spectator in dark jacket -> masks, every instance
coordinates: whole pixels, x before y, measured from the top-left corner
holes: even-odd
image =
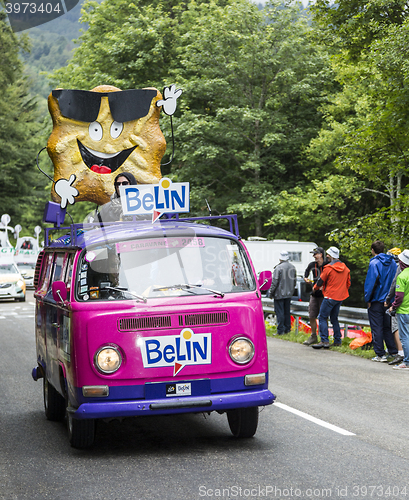
[[[391,318],[386,313],[385,301],[396,273],[397,265],[394,260],[392,255],[384,254],[385,246],[382,241],[377,240],[371,244],[371,252],[373,256],[370,260],[364,287],[364,296],[368,309],[368,316],[371,328],[373,344],[376,355],[372,360],[379,362],[388,362],[384,346],[384,341],[387,347],[388,352],[391,356],[395,356],[398,352],[391,329]]]
[[[318,342],[317,333],[317,320],[322,302],[324,298],[321,290],[312,290],[309,302],[309,318],[311,329],[311,335],[307,340],[302,343],[305,345],[310,345]],[[312,275],[312,281],[314,285],[318,280],[324,267],[328,262],[325,256],[325,251],[322,247],[318,247],[313,250],[314,261],[308,264],[304,274],[304,281],[311,282],[309,278],[310,272]]]
[[[388,364],[391,365],[400,364],[403,360],[404,356],[403,349],[402,345],[400,341],[399,334],[398,324],[396,315],[391,317],[391,330],[394,337],[395,342],[398,352]],[[384,303],[385,307],[389,308],[395,297],[396,285],[397,277],[400,273],[401,269],[399,265],[399,261],[398,256],[401,252],[400,248],[394,247],[386,253],[392,256],[398,265],[395,276],[387,296]]]
[[[271,287],[267,293],[267,297],[274,298],[274,307],[277,320],[277,334],[280,335],[291,332],[291,312],[290,314],[291,298],[293,295],[296,284],[296,267],[289,262],[290,255],[287,251],[280,252],[280,262],[274,269]]]

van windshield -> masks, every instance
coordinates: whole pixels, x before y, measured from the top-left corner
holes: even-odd
[[[227,293],[250,291],[256,288],[255,280],[245,255],[237,242],[226,238],[173,236],[168,237],[127,240],[90,247],[84,250],[80,261],[77,291],[78,300],[91,300],[136,299],[143,300],[168,296],[180,296],[204,294],[218,294],[222,296]]]

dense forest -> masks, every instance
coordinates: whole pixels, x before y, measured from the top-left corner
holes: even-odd
[[[307,240],[325,246],[337,244],[359,282],[364,278],[371,241],[380,237],[390,246],[408,247],[407,220],[409,156],[407,96],[409,71],[405,55],[409,36],[409,4],[406,0],[372,0],[366,3],[356,0],[317,0],[306,10],[299,1],[273,0],[262,7],[246,0],[209,0],[204,2],[172,0],[106,0],[102,2],[88,1],[82,5],[81,24],[77,22],[80,6],[60,18],[18,37],[9,30],[5,17],[0,20],[4,63],[0,70],[0,79],[7,96],[0,106],[2,137],[0,148],[1,212],[9,212],[13,223],[34,227],[42,217],[42,204],[49,195],[50,181],[36,170],[35,156],[44,145],[51,130],[44,99],[53,87],[90,89],[104,82],[125,89],[153,86],[161,89],[172,82],[184,91],[173,120],[176,143],[175,160],[161,172],[176,181],[191,181],[191,214],[207,214],[207,201],[215,213],[238,213],[242,236]],[[169,118],[163,117],[160,124],[170,145],[171,139]],[[80,221],[85,208],[79,202],[68,210]],[[51,174],[52,166],[43,152],[40,166]],[[52,73],[51,81],[44,73]]]

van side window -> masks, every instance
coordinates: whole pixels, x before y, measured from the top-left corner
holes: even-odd
[[[57,253],[55,259],[54,270],[52,278],[52,282],[62,280],[62,275],[64,258],[65,254],[59,253]]]
[[[73,262],[74,254],[71,253],[67,255],[67,256],[65,264],[65,269],[64,282],[66,283],[68,296],[69,296],[69,292],[71,287],[72,278]]]
[[[49,287],[53,258],[53,253],[49,253],[45,255],[42,270],[42,275],[41,275],[39,291],[43,293],[44,294],[46,293]]]

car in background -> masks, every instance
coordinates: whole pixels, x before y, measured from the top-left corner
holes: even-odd
[[[25,282],[16,265],[14,262],[0,262],[0,299],[14,299],[18,301],[22,302],[26,300],[26,286]]]
[[[34,262],[22,262],[17,264],[18,269],[25,282],[27,290],[29,288],[34,288],[34,276],[36,263]]]

